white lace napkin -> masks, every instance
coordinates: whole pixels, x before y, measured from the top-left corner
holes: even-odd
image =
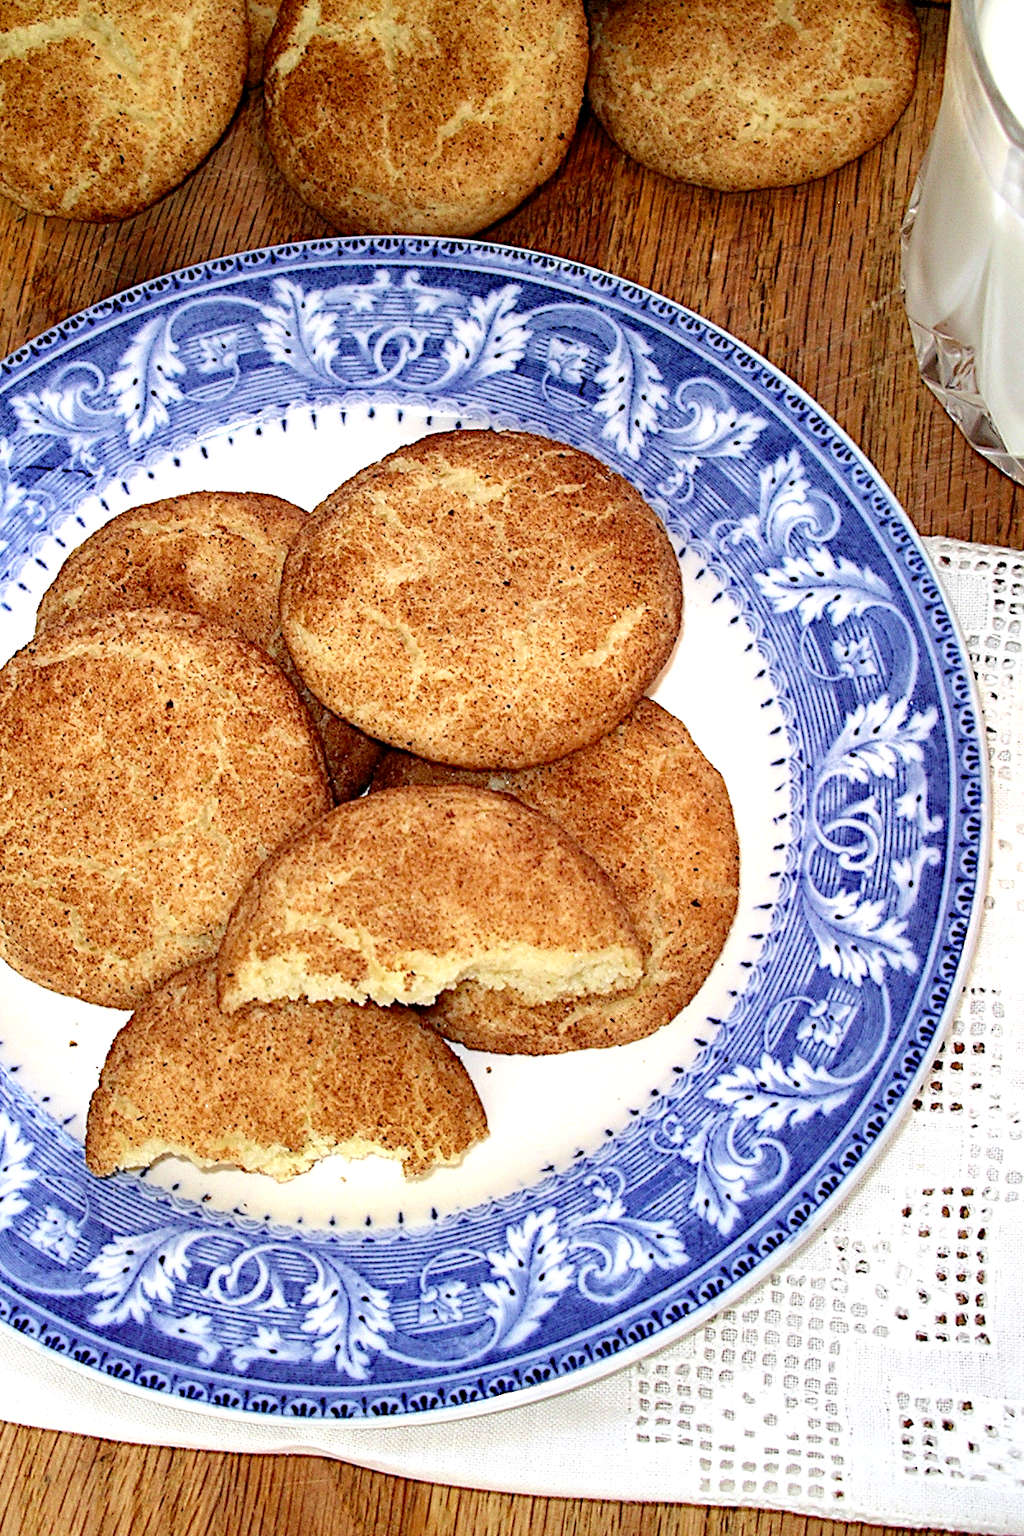
[[[11,1421],[131,1441],[243,1451],[319,1453],[430,1481],[547,1494],[782,1508],[819,1517],[1024,1536],[1024,966],[1024,554],[939,539],[928,543],[962,626],[979,681],[991,756],[994,804],[993,858],[985,916],[973,970],[948,1037],[901,1130],[866,1181],[801,1253],[736,1305],[682,1341],[597,1383],[535,1403],[460,1421],[385,1426],[269,1421],[193,1409],[98,1377],[0,1328],[0,1413]]]

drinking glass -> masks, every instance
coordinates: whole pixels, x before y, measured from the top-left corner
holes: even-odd
[[[974,447],[1015,480],[1024,484],[1024,73],[1024,0],[952,0],[944,85],[939,114],[902,228],[902,278],[905,303],[921,376]]]

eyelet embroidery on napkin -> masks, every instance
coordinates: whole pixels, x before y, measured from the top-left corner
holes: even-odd
[[[984,927],[975,965],[946,1041],[915,1094],[909,1121],[871,1175],[795,1260],[705,1327],[629,1371],[632,1455],[667,1470],[675,1458],[686,1458],[690,1496],[727,1504],[746,1504],[975,1530],[1020,1531],[1024,1477],[1024,1332],[1019,1201],[1024,1183],[1024,1054],[1020,1051],[1024,989],[1017,962],[1024,892],[1024,556],[935,539],[928,544],[959,614],[977,677],[990,751],[996,827]]]
[[[989,1475],[1017,1488],[1024,1486],[1024,1452],[1020,1446],[1024,1429],[1024,1400],[1013,1403],[990,1398],[963,1400],[950,1397],[930,1398],[902,1390],[896,1397],[904,1416],[901,1421],[901,1452],[907,1471],[914,1475],[972,1478]]]

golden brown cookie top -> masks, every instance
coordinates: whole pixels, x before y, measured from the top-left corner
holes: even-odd
[[[232,628],[266,649],[278,632],[278,597],[281,573],[288,548],[309,516],[301,507],[279,497],[256,492],[196,491],[129,508],[99,527],[70,553],[40,601],[36,630],[61,620],[121,608],[159,607],[195,612]]]
[[[907,0],[628,0],[592,0],[592,49],[587,91],[594,112],[620,148],[637,161],[667,176],[725,190],[791,185],[821,176],[865,152],[889,132],[910,98],[916,79],[920,29]]]
[[[470,974],[491,988],[510,986],[535,999],[618,990],[638,980],[643,960],[633,928],[607,876],[559,826],[510,797],[467,786],[415,787],[387,790],[343,804],[279,848],[252,879],[231,917],[218,957],[220,1003],[229,1012],[250,1001],[295,997],[423,1003]]]
[[[218,1008],[214,966],[203,963],[177,974],[141,1001],[112,1044],[90,1104],[86,1137],[86,1162],[91,1171],[104,1176],[120,1168],[144,1167],[167,1153],[185,1157],[200,1165],[231,1164],[280,1179],[292,1178],[329,1154],[360,1157],[373,1153],[399,1159],[407,1175],[416,1176],[457,1161],[486,1133],[486,1118],[471,1080],[455,1053],[409,1009],[299,1002],[252,1005],[229,1017]]]
[[[373,788],[415,783],[471,782],[509,794],[547,815],[568,831],[609,875],[633,923],[645,953],[644,975],[635,987],[611,997],[527,1005],[509,992],[487,994],[471,981],[441,995],[426,1016],[445,1036],[477,1049],[534,1054],[613,1045],[640,1038],[668,1023],[695,995],[721,951],[736,911],[739,877],[738,843],[728,792],[721,777],[692,740],[683,723],[651,700],[643,699],[620,725],[598,742],[552,764],[515,771],[469,774],[394,752],[386,754],[374,775]]]
[[[249,877],[275,845],[329,807],[321,747],[295,690],[263,651],[222,626],[192,614],[144,610],[114,612],[48,628],[0,670],[0,953],[20,972],[47,987],[94,1002],[125,1008],[173,970],[214,951],[231,909]]]
[[[568,148],[582,103],[588,53],[586,20],[581,0],[394,0],[370,8],[353,0],[284,0],[264,61],[266,137],[281,171],[300,196],[343,232],[472,233],[501,218],[554,173]]]
[[[372,736],[437,761],[472,767],[513,766],[551,760],[598,738],[622,719],[663,667],[679,633],[682,599],[678,561],[661,521],[629,482],[584,452],[536,435],[516,432],[462,431],[429,436],[362,471],[326,499],[291,548],[282,580],[281,617],[284,636],[303,678],[318,698]]]
[[[31,211],[80,219],[103,220],[126,218],[161,198],[195,169],[228,125],[242,93],[248,59],[248,24],[244,0],[108,0],[90,7],[73,0],[0,0],[0,191]]]

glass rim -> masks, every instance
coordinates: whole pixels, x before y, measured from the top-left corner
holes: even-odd
[[[1016,117],[995,79],[982,47],[978,22],[978,9],[983,0],[953,0],[959,15],[973,63],[981,81],[988,99],[1003,131],[1016,148],[1024,152],[1024,125]]]

